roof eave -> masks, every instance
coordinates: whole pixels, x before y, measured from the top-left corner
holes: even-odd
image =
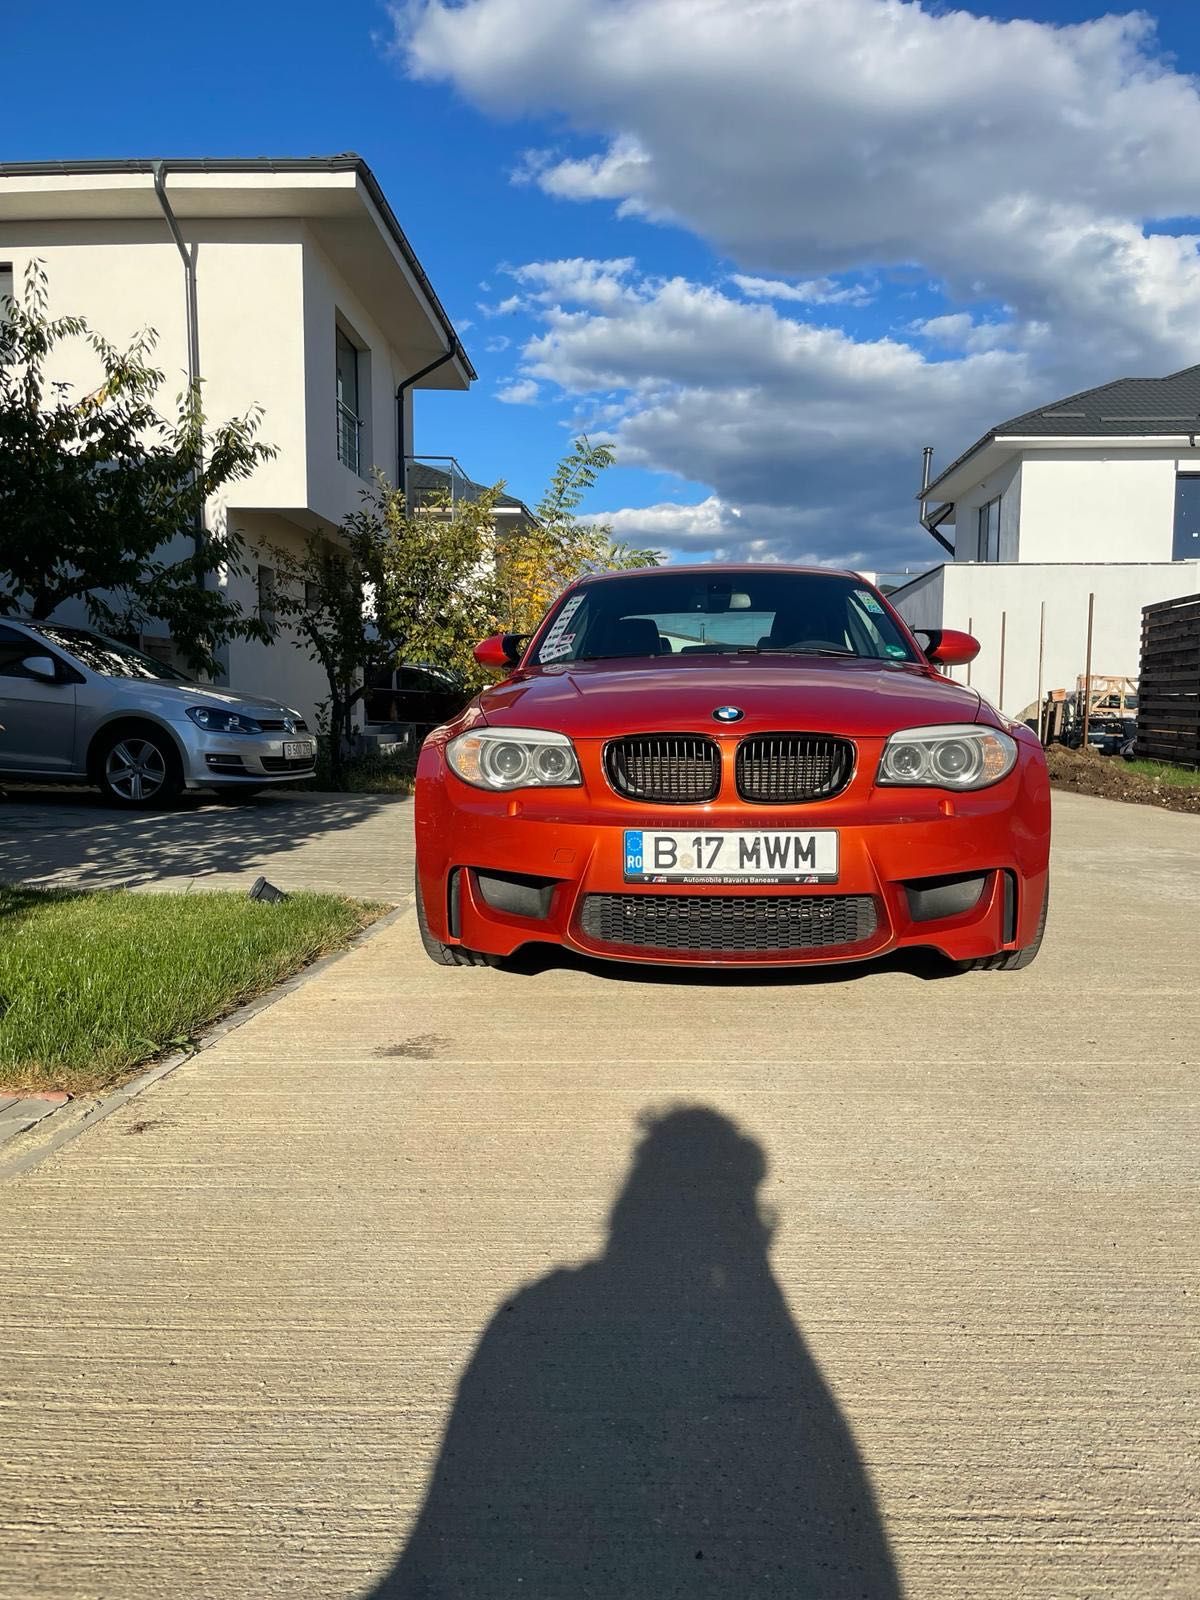
[[[439,327],[448,351],[452,353],[467,386],[478,376],[442,303],[367,162],[353,151],[331,156],[279,157],[161,158],[167,173],[253,173],[276,174],[305,172],[354,173],[367,192],[383,224],[409,270],[428,309],[430,320]],[[126,173],[153,174],[158,163],[153,158],[130,158],[9,163],[0,163],[0,178],[52,175],[96,175]]]

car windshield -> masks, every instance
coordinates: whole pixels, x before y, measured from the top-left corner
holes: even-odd
[[[46,622],[39,622],[31,626],[51,643],[72,655],[88,669],[99,674],[121,678],[187,682],[187,676],[167,664],[117,641],[85,629]]]
[[[712,575],[663,571],[602,580],[565,595],[538,644],[535,657],[539,664],[618,658],[752,652],[863,658],[904,662],[918,660],[874,591],[861,580],[843,575],[786,571],[765,566],[759,569]]]

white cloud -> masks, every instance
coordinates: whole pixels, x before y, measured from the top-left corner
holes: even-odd
[[[483,302],[477,302],[477,307],[485,317],[490,319],[497,317],[511,315],[522,308],[523,303],[521,295],[514,294],[493,305],[489,305]]]
[[[792,301],[809,304],[839,304],[862,305],[869,304],[873,297],[872,291],[862,284],[840,284],[828,277],[793,283],[742,274],[733,274],[732,281],[747,298],[759,300]]]
[[[976,321],[969,313],[959,312],[922,320],[911,325],[911,331],[946,348],[974,353],[1012,346],[1015,330],[1012,322]]]
[[[598,421],[616,441],[622,458],[712,488],[695,506],[654,508],[677,518],[678,549],[763,549],[884,568],[931,553],[912,506],[922,443],[935,443],[941,464],[989,427],[1026,408],[1122,375],[1166,373],[1200,359],[1200,236],[1162,231],[1200,212],[1200,91],[1161,54],[1152,21],[1143,11],[1070,25],[996,20],[921,0],[753,0],[753,7],[720,0],[396,0],[396,46],[410,75],[447,82],[484,111],[566,125],[559,149],[530,152],[519,176],[563,202],[587,202],[696,233],[736,268],[725,287],[643,276],[631,260],[537,262],[509,270],[522,292],[510,298],[540,323],[522,351],[525,379],[565,390],[583,422]],[[904,277],[913,293],[890,336],[865,339],[805,320],[805,306],[822,307],[823,325]]]
[[[646,539],[674,549],[832,560],[840,564],[886,568],[928,556],[928,537],[918,529],[914,502],[922,444],[970,429],[977,431],[1032,404],[1028,359],[1022,351],[982,351],[947,361],[931,360],[912,344],[888,337],[865,341],[679,277],[662,281],[625,273],[623,295],[602,310],[578,305],[567,298],[540,306],[541,327],[522,347],[523,368],[531,379],[557,386],[577,402],[576,424],[613,439],[621,462],[712,485],[714,493],[694,507],[666,504],[654,510],[664,530],[656,536],[645,512],[628,513]],[[530,282],[574,281],[588,294],[593,276],[577,268],[558,276],[540,262]]]
[[[504,114],[562,116],[595,150],[566,156],[540,152],[526,167],[526,175],[555,197],[616,203],[618,210],[689,227],[748,269],[811,281],[856,268],[921,263],[956,297],[1011,304],[1016,325],[1050,323],[1095,346],[1102,313],[1108,357],[1120,369],[1134,360],[1168,371],[1175,341],[1191,336],[1200,305],[1196,240],[1145,236],[1142,223],[1192,215],[1200,192],[1200,98],[1196,83],[1159,56],[1152,20],[1142,11],[1068,26],[994,19],[897,0],[756,0],[751,26],[741,5],[697,0],[469,0],[408,0],[395,10],[398,49],[413,76],[450,81],[475,104]]]
[[[488,339],[485,345],[485,350],[489,353],[501,353],[509,348],[511,341],[507,336],[497,335]]]
[[[539,385],[531,379],[518,379],[499,389],[496,394],[497,399],[505,404],[523,405],[535,403],[539,396]]]
[[[542,304],[551,304],[565,298],[577,304],[600,309],[609,309],[622,302],[637,299],[639,291],[627,281],[637,266],[633,257],[605,260],[575,258],[536,262],[506,269],[515,279],[530,290],[530,298]]]

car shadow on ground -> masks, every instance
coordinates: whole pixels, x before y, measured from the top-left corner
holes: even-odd
[[[97,792],[82,788],[37,788],[6,785],[0,797],[0,882],[61,884],[83,889],[149,886],[160,880],[190,878],[202,884],[206,876],[258,872],[272,855],[284,854],[318,838],[356,827],[383,808],[411,804],[408,796],[269,791],[232,806],[209,795],[186,795],[172,809],[128,811],[107,806]]]
[[[959,968],[935,950],[921,948],[894,952],[872,960],[789,967],[727,967],[675,966],[592,958],[563,947],[546,944],[528,944],[498,965],[502,973],[532,979],[559,971],[580,971],[610,982],[650,984],[684,987],[806,987],[868,979],[890,973],[902,973],[930,983],[962,975]]]
[[[693,1600],[784,1600],[899,1600],[901,1588],[867,1475],[848,1425],[792,1317],[768,1261],[773,1225],[757,1199],[768,1166],[761,1145],[707,1106],[684,1106],[642,1120],[642,1137],[613,1211],[606,1251],[582,1266],[560,1269],[522,1289],[496,1311],[460,1384],[422,1510],[394,1568],[372,1592],[372,1600],[517,1600]]]

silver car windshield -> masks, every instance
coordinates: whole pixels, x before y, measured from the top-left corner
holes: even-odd
[[[187,676],[170,666],[124,644],[86,629],[40,622],[32,627],[49,642],[70,654],[91,671],[111,677],[179,682],[190,681]]]

